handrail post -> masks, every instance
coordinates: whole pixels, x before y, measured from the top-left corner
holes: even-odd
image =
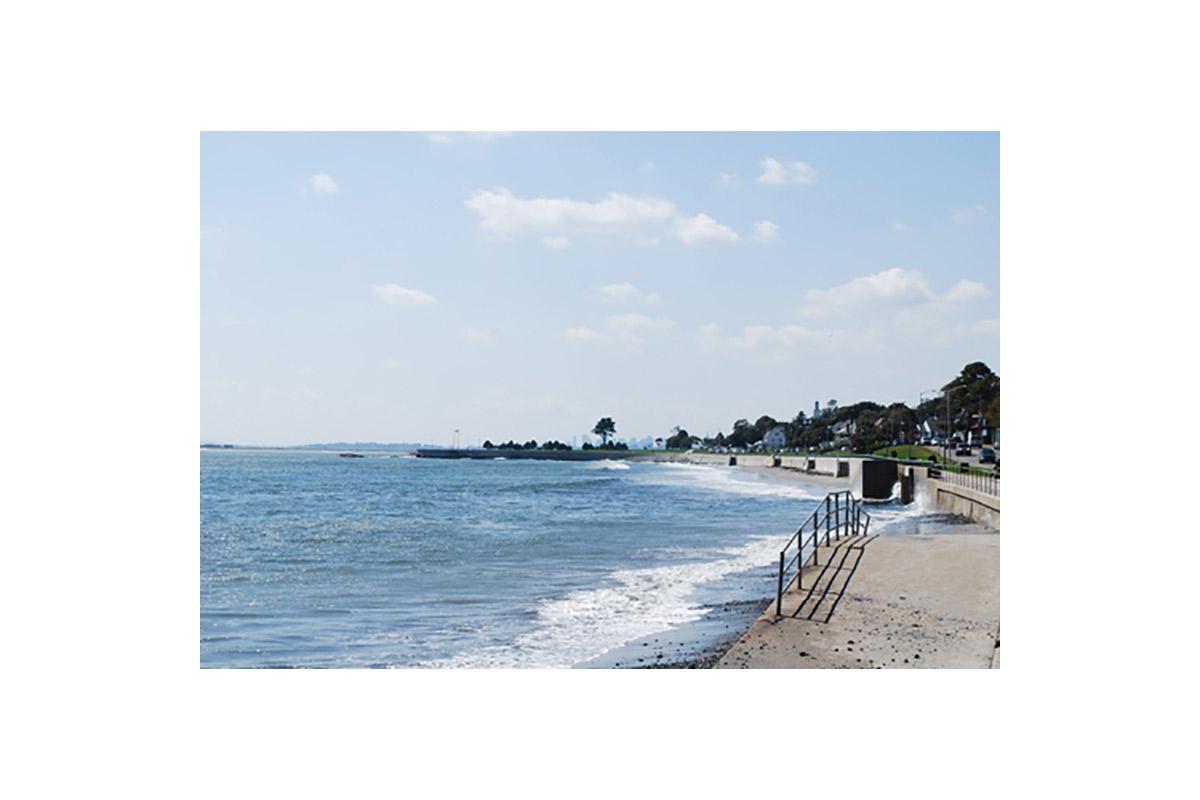
[[[785,564],[785,556],[786,550],[780,552],[780,562],[778,578],[776,612],[776,616],[781,616],[781,609],[783,589],[783,583]]]
[[[835,526],[837,530],[836,538],[840,539],[841,533],[840,495],[835,493],[834,502]]]
[[[825,500],[825,514],[826,532],[825,541],[827,548],[830,543],[830,527],[831,523],[830,514],[831,504],[830,497],[827,493]]]
[[[814,566],[819,566],[819,555],[818,551],[819,541],[819,523],[814,515],[814,530],[812,535],[813,545],[813,560]]]

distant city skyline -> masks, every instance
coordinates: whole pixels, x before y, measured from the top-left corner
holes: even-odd
[[[696,435],[728,432],[734,420],[767,414],[783,421],[829,400],[916,403],[920,392],[948,383],[968,361],[984,361],[999,374],[999,138],[998,134],[223,134],[201,138],[201,441],[254,445],[348,441],[451,443],[457,429],[463,447],[508,440],[579,441],[602,415],[615,418],[619,440],[665,437],[676,424]]]

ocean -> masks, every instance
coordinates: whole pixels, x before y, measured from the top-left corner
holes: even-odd
[[[343,459],[333,452],[248,450],[201,451],[200,654],[201,667],[517,667],[652,666],[701,653],[751,622],[774,593],[779,550],[830,487],[755,470],[670,463],[434,460],[388,453]],[[911,511],[878,509],[873,532]]]

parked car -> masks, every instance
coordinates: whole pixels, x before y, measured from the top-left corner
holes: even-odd
[[[959,443],[956,447],[955,451],[955,455],[963,456],[961,455],[969,456],[972,454],[972,450],[969,444],[963,443]]]
[[[996,454],[994,449],[990,447],[983,447],[980,451],[980,463],[996,463]]]

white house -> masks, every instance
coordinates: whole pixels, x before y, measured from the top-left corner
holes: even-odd
[[[765,447],[769,449],[781,449],[786,446],[788,435],[788,427],[784,424],[777,424],[765,433],[762,441]]]

